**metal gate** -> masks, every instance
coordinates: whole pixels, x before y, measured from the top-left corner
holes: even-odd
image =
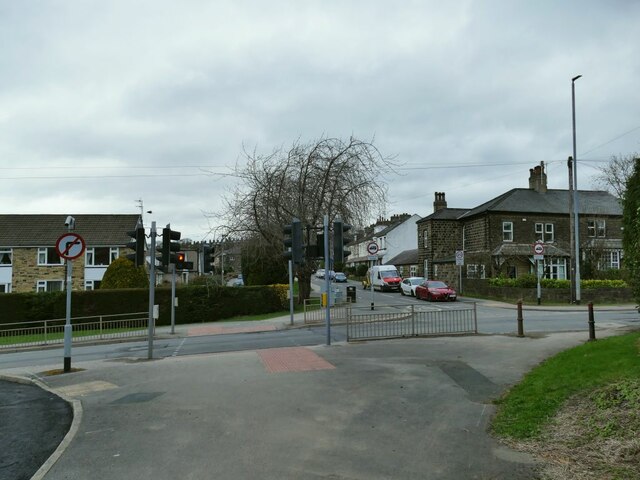
[[[347,309],[347,341],[420,336],[467,334],[477,334],[477,320],[476,303],[448,309],[436,309],[411,305],[378,307],[380,311],[366,311],[364,307],[360,308],[351,307]]]

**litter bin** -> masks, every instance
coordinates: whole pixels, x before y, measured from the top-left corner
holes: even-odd
[[[354,303],[356,302],[356,287],[354,286],[347,286],[346,289],[346,296],[349,302]]]

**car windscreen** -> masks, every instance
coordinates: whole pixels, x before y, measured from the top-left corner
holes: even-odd
[[[422,278],[414,278],[416,279],[411,279],[410,282],[413,285],[420,285],[425,280]]]
[[[395,277],[399,277],[398,272],[395,270],[382,270],[384,271],[380,271],[380,273],[381,277],[386,278]]]
[[[431,288],[448,288],[448,287],[444,282],[436,281],[431,281],[433,282],[428,282],[428,287]]]

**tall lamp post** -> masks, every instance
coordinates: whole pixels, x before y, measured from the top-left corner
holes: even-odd
[[[580,304],[581,298],[580,275],[580,250],[579,245],[580,241],[579,230],[579,213],[578,195],[577,172],[576,135],[575,95],[575,81],[583,75],[579,75],[572,78],[571,82],[572,92],[572,121],[573,143],[573,189],[574,229],[574,242],[575,274],[575,300],[576,304]]]

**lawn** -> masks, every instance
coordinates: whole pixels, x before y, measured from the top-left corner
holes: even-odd
[[[584,480],[588,479],[611,480],[640,480],[640,331],[584,344],[561,353],[544,362],[528,374],[521,383],[511,389],[498,403],[498,411],[493,421],[492,430],[513,448],[533,454],[540,460],[542,477],[549,480]]]

